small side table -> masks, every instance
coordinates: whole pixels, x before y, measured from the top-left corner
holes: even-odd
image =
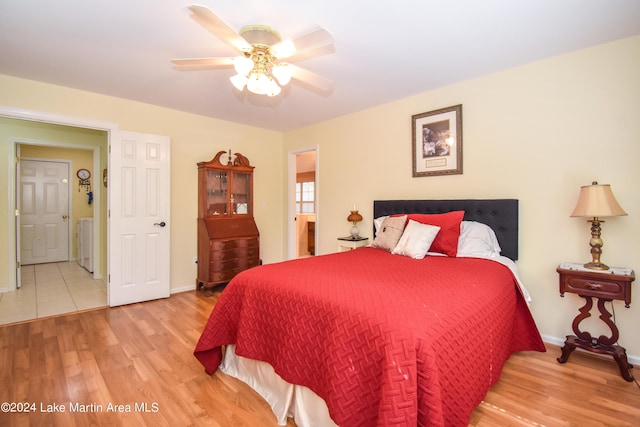
[[[633,381],[633,376],[629,370],[633,367],[628,362],[625,348],[617,344],[619,333],[617,326],[611,319],[612,314],[608,312],[605,306],[606,301],[621,300],[625,302],[625,307],[629,308],[631,301],[631,283],[636,279],[633,270],[624,268],[612,268],[608,270],[592,270],[584,268],[581,264],[563,263],[556,270],[559,274],[559,288],[561,297],[566,292],[577,294],[586,300],[585,305],[579,309],[579,313],[573,321],[572,328],[575,335],[568,335],[562,348],[562,354],[557,360],[561,363],[565,363],[573,350],[577,347],[594,353],[611,355],[617,363],[622,377],[627,381]],[[583,320],[591,316],[590,312],[593,305],[593,298],[598,298],[599,318],[611,329],[611,336],[607,337],[603,335],[597,338],[591,336],[589,332],[580,330],[579,325]]]
[[[360,247],[366,246],[368,243],[368,238],[364,237],[359,237],[355,239],[350,236],[345,237],[338,237],[338,251],[341,252],[356,249]]]

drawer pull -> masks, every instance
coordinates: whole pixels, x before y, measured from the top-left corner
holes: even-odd
[[[591,290],[598,290],[602,288],[602,285],[594,283],[587,283],[587,288]]]

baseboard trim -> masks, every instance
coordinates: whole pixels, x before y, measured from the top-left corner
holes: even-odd
[[[192,291],[197,289],[195,284],[193,285],[189,285],[177,288],[171,288],[170,290],[170,294],[181,293],[181,292]]]

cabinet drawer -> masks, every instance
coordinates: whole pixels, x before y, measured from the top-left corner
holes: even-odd
[[[230,270],[233,270],[237,268],[239,264],[240,259],[231,259],[226,261],[210,262],[210,272],[213,273]]]
[[[245,260],[238,260],[238,264],[234,268],[230,268],[222,271],[210,271],[210,282],[227,282],[231,280],[234,276],[241,272],[250,268],[258,265],[259,263],[258,259]]]
[[[238,260],[238,266],[244,269],[246,269],[260,265],[259,264],[259,259],[257,255],[241,259]]]
[[[259,260],[258,256],[251,256],[253,257],[236,258],[223,261],[210,262],[210,273],[218,272],[230,270],[243,269],[259,265]]]
[[[228,250],[239,248],[247,248],[258,247],[258,239],[253,238],[251,239],[245,239],[223,240],[211,240],[210,243],[211,248],[213,251]]]
[[[258,252],[259,252],[257,247],[251,247],[249,248],[239,248],[227,250],[220,250],[212,251],[210,261],[213,262],[229,260],[240,258],[252,257],[253,256],[258,256]]]
[[[625,294],[625,290],[623,283],[614,281],[603,281],[579,277],[564,277],[562,281],[562,287],[561,292],[571,292],[576,294],[603,298],[612,299],[624,299]]]

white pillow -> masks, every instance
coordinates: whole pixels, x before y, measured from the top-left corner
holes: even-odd
[[[432,243],[436,237],[441,227],[427,224],[423,224],[410,219],[400,239],[392,252],[394,254],[406,256],[416,259],[420,259],[424,258]]]
[[[473,221],[462,221],[461,226],[461,231],[458,243],[458,248],[457,257],[487,257],[494,258],[500,255],[501,249],[496,236],[494,230],[485,224]]]

